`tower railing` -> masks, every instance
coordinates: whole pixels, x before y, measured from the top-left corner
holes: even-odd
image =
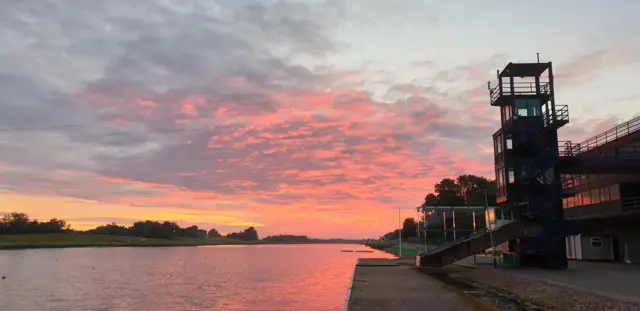
[[[640,197],[633,197],[629,198],[625,198],[621,200],[621,204],[622,210],[629,210],[640,209]]]
[[[505,95],[507,96],[512,95],[511,90],[511,86],[513,85],[513,95],[537,95],[536,82],[515,82],[512,84],[510,83],[504,83],[503,82],[501,86],[500,83],[490,90],[491,103],[493,103],[501,96]],[[550,94],[550,86],[549,82],[538,82],[540,94],[545,95]]]
[[[569,122],[569,111],[567,105],[556,105],[555,108],[555,120],[552,113],[547,114],[546,110],[542,113],[542,117],[545,127],[549,126],[553,124],[559,125],[563,125]]]

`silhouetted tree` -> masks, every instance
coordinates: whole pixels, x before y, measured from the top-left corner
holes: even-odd
[[[438,205],[438,197],[434,194],[432,193],[428,193],[424,200],[424,205],[429,206],[434,206]]]
[[[402,230],[402,234],[403,238],[406,238],[413,237],[417,236],[417,226],[416,222],[414,218],[407,218],[403,221]]]
[[[259,239],[258,234],[255,228],[253,227],[249,227],[241,232],[235,233],[231,233],[226,236],[228,238],[236,239],[240,240],[249,241],[255,241]]]
[[[270,236],[263,238],[263,241],[277,242],[290,243],[298,243],[307,242],[311,240],[308,236],[300,235],[277,235],[275,236]]]
[[[211,238],[216,238],[221,237],[221,234],[214,228],[210,230],[209,231],[207,234],[208,237]]]
[[[49,233],[62,233],[70,230],[69,226],[66,221],[54,218],[46,222],[40,222],[37,220],[33,220],[29,219],[28,215],[24,213],[14,213],[16,212],[5,215],[0,221],[0,225],[4,234],[26,234]]]
[[[434,191],[438,199],[438,205],[445,206],[456,206],[465,205],[464,198],[460,194],[460,187],[454,179],[445,178],[439,183],[434,186]]]

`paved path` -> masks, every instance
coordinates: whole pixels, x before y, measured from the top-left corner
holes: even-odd
[[[366,262],[360,262],[355,270],[348,310],[353,311],[373,311],[377,310],[392,311],[451,311],[474,310],[467,299],[463,298],[463,294],[445,288],[444,284],[408,266],[394,265],[383,266],[377,261],[375,266],[368,266]]]
[[[640,279],[640,266],[614,263],[606,263],[571,261],[569,263],[569,269],[561,271],[552,270],[532,269],[503,270],[528,277],[561,284],[615,298],[623,299],[629,301],[640,302],[640,287],[638,283]]]

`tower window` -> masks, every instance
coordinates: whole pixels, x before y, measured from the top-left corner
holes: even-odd
[[[512,149],[513,147],[513,142],[510,134],[508,137],[507,135],[506,142],[506,148],[508,149]]]
[[[516,115],[520,117],[540,116],[540,112],[541,108],[540,101],[539,99],[515,99],[515,105]]]

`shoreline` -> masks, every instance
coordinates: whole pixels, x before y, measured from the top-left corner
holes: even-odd
[[[223,237],[195,239],[184,238],[178,239],[163,239],[145,238],[129,236],[92,235],[72,234],[45,234],[41,235],[6,235],[0,236],[0,251],[6,250],[40,249],[63,248],[116,247],[187,247],[210,246],[241,245],[299,245],[330,244],[359,245],[358,241],[319,240],[301,241],[262,241],[264,240],[250,241],[236,240]]]

